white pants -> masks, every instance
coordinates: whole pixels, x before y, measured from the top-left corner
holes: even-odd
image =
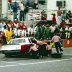
[[[70,38],[70,33],[68,32],[66,32],[66,38]]]
[[[26,30],[22,30],[21,36],[26,36]]]

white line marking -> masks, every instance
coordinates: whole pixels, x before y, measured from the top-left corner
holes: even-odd
[[[65,59],[57,60],[45,61],[40,62],[30,63],[22,64],[24,63],[19,63],[19,65],[30,65],[39,64],[50,63],[56,62],[65,61],[72,60],[72,58],[70,59]]]
[[[8,65],[0,66],[0,68],[12,67],[23,66],[31,65],[42,64],[49,63],[58,62],[65,61],[72,60],[72,58],[68,59],[64,59],[58,60],[46,61],[39,62],[31,63],[17,63],[17,65]]]
[[[10,67],[14,67],[18,65],[6,65],[4,66],[0,66],[0,68]]]

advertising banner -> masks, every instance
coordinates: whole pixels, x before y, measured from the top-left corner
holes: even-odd
[[[64,41],[64,45],[65,49],[67,47],[72,47],[72,39],[65,39]]]

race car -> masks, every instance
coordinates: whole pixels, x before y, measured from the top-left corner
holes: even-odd
[[[33,44],[30,39],[29,37],[25,37],[23,38],[19,38],[11,39],[8,43],[7,45],[3,45],[0,51],[4,54],[5,54],[6,57],[17,55],[25,54],[29,49],[29,47],[32,43]]]

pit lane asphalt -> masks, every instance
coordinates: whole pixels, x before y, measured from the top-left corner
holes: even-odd
[[[56,58],[46,57],[38,59],[34,59],[24,58],[7,58],[2,54],[0,54],[0,72],[72,72],[72,48],[65,48],[63,53],[63,57],[61,58],[56,59],[58,58]]]

